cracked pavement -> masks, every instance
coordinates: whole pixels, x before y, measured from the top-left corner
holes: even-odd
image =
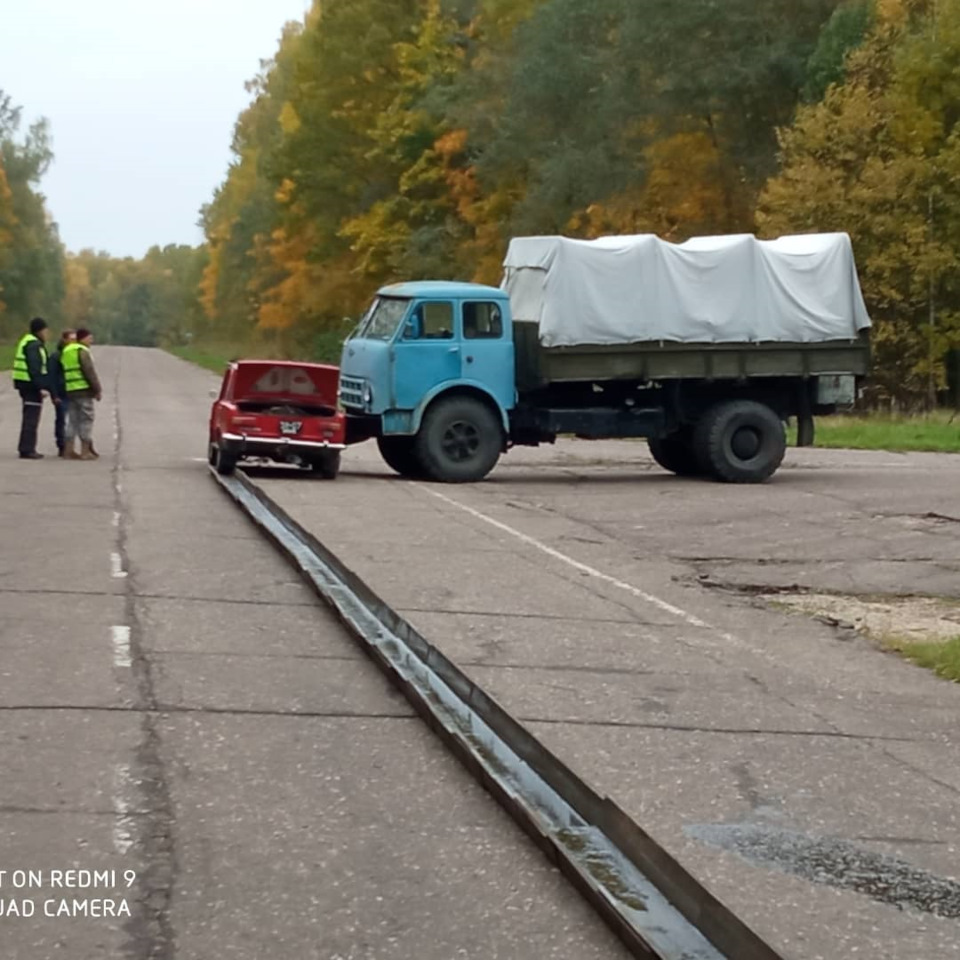
[[[135,870],[132,888],[94,894],[129,899],[130,918],[0,917],[0,955],[6,960],[127,958],[131,960],[331,960],[335,958],[447,960],[452,957],[592,960],[626,955],[620,945],[554,868],[439,743],[302,582],[211,481],[203,456],[212,376],[158,351],[97,347],[97,366],[113,390],[97,408],[98,463],[19,462],[13,453],[20,409],[6,381],[0,388],[0,500],[6,545],[0,565],[0,870]],[[42,451],[53,448],[49,408],[41,425]],[[312,496],[320,503],[335,485],[312,482]],[[16,891],[42,900],[49,891]]]
[[[455,488],[396,479],[368,443],[347,451],[339,480],[319,499],[309,486],[271,471],[250,473],[268,493],[597,789],[608,794],[775,948],[792,960],[829,960],[856,955],[903,960],[960,957],[960,922],[951,909],[937,916],[942,890],[954,891],[960,852],[960,688],[877,649],[868,639],[750,595],[794,591],[960,597],[960,545],[956,524],[960,456],[790,449],[785,466],[769,485],[738,487],[674,478],[654,466],[643,443],[562,441],[553,448],[511,451],[486,483]],[[857,883],[836,879],[846,862]]]

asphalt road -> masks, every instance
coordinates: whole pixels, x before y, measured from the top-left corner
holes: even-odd
[[[368,443],[347,452],[340,480],[326,486],[269,471],[258,474],[265,489],[592,784],[610,795],[779,951],[793,960],[853,958],[928,960],[960,956],[960,736],[960,688],[882,651],[871,640],[772,603],[770,596],[834,593],[873,598],[921,594],[960,599],[960,456],[791,450],[782,471],[766,486],[735,487],[675,478],[653,465],[643,443],[569,442],[551,448],[512,451],[486,483],[455,488],[396,479]]]
[[[9,385],[0,386],[0,756],[0,952],[4,960],[222,960],[410,960],[623,957],[621,947],[567,884],[420,722],[296,576],[216,487],[203,460],[212,376],[159,352],[96,347],[95,356],[109,393],[96,412],[100,462],[18,461],[14,453],[19,409]],[[341,485],[307,480],[297,493],[314,507],[337,509],[360,494],[371,543],[383,526],[384,556],[403,564],[404,545],[389,523],[389,503],[378,500],[386,486],[356,476]],[[42,425],[42,451],[53,452],[50,409]],[[403,499],[424,495],[392,487]]]

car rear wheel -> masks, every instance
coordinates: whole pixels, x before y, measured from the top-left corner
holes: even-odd
[[[235,470],[239,459],[236,454],[224,451],[216,442],[210,444],[208,458],[211,464],[219,475],[226,476],[232,474]]]
[[[439,401],[427,411],[416,439],[416,451],[427,475],[435,481],[457,483],[479,481],[488,475],[499,459],[503,443],[502,426],[491,410],[481,401],[468,397],[451,397]]]
[[[318,455],[312,462],[312,467],[315,473],[324,479],[336,479],[340,470],[341,460],[341,453],[338,449],[334,451],[326,451]]]
[[[417,478],[424,475],[424,469],[416,450],[416,438],[404,436],[377,437],[377,445],[381,455],[386,464],[402,477]]]
[[[701,464],[715,478],[728,483],[759,483],[765,481],[776,472],[785,455],[786,441],[784,424],[778,414],[766,405],[755,401],[740,400],[721,403],[709,410],[697,426],[694,449]]]

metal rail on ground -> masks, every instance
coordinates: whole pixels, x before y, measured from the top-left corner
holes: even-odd
[[[610,799],[598,795],[440,651],[371,590],[367,584],[241,472],[226,478],[213,474],[223,488],[301,572],[437,734],[584,895],[635,956],[649,960],[783,960],[677,862]]]

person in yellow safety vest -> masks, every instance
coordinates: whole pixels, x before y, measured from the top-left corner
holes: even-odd
[[[102,400],[102,387],[94,365],[90,348],[93,342],[93,335],[89,330],[82,328],[77,330],[76,341],[66,344],[61,353],[60,359],[68,405],[65,429],[65,459],[95,460],[99,456],[94,448],[92,434],[95,415],[95,402]],[[81,452],[77,454],[75,442],[78,436],[81,444]]]
[[[45,344],[49,331],[45,321],[38,317],[31,320],[29,332],[20,339],[15,349],[13,371],[13,382],[22,400],[22,414],[18,450],[20,459],[38,460],[44,457],[37,450],[37,438],[44,397],[48,395],[50,387],[47,366],[47,356]]]

